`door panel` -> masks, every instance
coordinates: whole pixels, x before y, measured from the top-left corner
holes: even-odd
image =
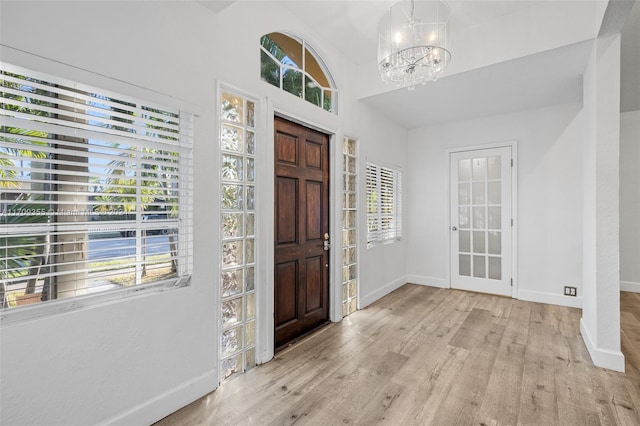
[[[314,142],[307,141],[305,154],[306,160],[306,167],[308,168],[321,169],[322,165],[322,145]]]
[[[276,177],[276,197],[275,201],[276,209],[275,219],[276,223],[276,247],[280,245],[294,243],[297,241],[296,227],[298,199],[298,182],[296,179],[283,177]]]
[[[276,140],[276,162],[285,163],[296,165],[298,164],[297,159],[298,158],[297,151],[297,138],[292,135],[288,135],[282,132]]]
[[[329,311],[329,256],[323,247],[324,235],[329,232],[329,140],[327,135],[276,117],[275,122],[275,285],[275,344],[277,348],[327,322]]]
[[[306,315],[317,309],[321,309],[323,305],[323,273],[322,256],[315,256],[317,257],[307,258],[306,265],[306,270],[307,274],[306,281],[307,285],[306,292]]]
[[[306,185],[306,217],[307,221],[306,228],[306,240],[318,240],[322,243],[322,236],[323,232],[322,225],[322,184],[318,182],[307,182]]]
[[[503,295],[512,295],[511,278],[511,234],[512,230],[511,215],[511,147],[498,148],[452,153],[450,158],[451,210],[450,244],[451,250],[451,287],[461,289]]]

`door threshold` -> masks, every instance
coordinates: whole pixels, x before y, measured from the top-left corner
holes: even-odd
[[[286,352],[296,346],[306,341],[330,328],[329,326],[332,324],[331,321],[326,321],[326,322],[307,332],[278,347],[274,348],[274,355],[280,355]]]

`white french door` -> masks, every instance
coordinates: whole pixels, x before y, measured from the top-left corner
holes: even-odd
[[[450,208],[451,288],[509,296],[512,294],[512,175],[511,146],[450,153]]]

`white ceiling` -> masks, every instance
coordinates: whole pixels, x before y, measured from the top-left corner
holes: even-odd
[[[410,129],[447,121],[462,120],[570,102],[580,101],[582,97],[582,76],[590,51],[589,43],[579,43],[550,51],[449,76],[411,91],[399,89],[362,99],[367,103],[406,128]],[[398,0],[285,0],[278,2],[313,32],[357,64],[371,62],[377,52],[377,25],[384,12]],[[526,9],[547,0],[530,1],[526,0],[448,0],[451,11],[450,24],[451,30],[469,27]],[[623,106],[627,103],[627,110],[640,109],[640,7],[637,1],[623,32],[622,55],[622,86],[634,90],[623,90]],[[202,0],[203,4],[217,13],[234,1]]]
[[[237,0],[202,0],[197,2],[200,3],[212,11],[216,14],[223,10],[235,2]]]
[[[408,129],[412,129],[449,121],[464,120],[581,101],[582,97],[582,73],[591,51],[591,43],[584,42],[450,76],[425,85],[418,86],[412,91],[400,89],[365,98],[364,102],[381,111],[397,123]]]
[[[303,1],[286,1],[282,2],[287,9],[315,33],[319,34],[358,65],[373,59],[377,54],[377,26],[380,19],[391,5],[395,4],[399,0],[371,0],[367,1],[357,0],[305,0]],[[450,28],[464,28],[521,10],[525,9],[539,3],[539,1],[511,0],[495,1],[491,0],[454,0],[447,3],[451,9],[450,22]]]

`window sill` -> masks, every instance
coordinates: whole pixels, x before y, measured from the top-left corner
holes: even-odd
[[[162,292],[178,288],[186,287],[191,284],[191,276],[186,276],[181,278],[162,281],[143,285],[111,290],[99,293],[80,296],[67,299],[49,301],[42,303],[10,308],[0,311],[0,326],[6,326],[32,320],[42,319],[46,317],[73,311],[90,308],[109,303],[128,300],[136,296]]]
[[[393,239],[376,242],[367,243],[367,249],[370,249],[387,245],[396,243],[402,241],[402,238],[396,238],[398,239]]]

